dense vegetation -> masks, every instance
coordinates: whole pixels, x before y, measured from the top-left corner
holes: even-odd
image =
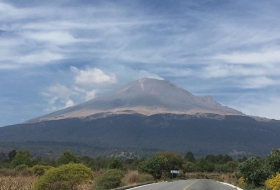
[[[130,185],[157,180],[166,180],[172,178],[181,178],[185,179],[190,177],[209,178],[214,178],[221,181],[225,180],[222,176],[228,175],[230,178],[235,179],[236,184],[246,189],[252,189],[265,185],[273,190],[279,190],[280,186],[279,182],[280,170],[280,149],[275,149],[265,158],[256,157],[248,159],[245,157],[234,160],[230,155],[214,155],[210,154],[204,157],[196,158],[193,153],[189,151],[183,156],[175,152],[158,152],[151,157],[121,159],[114,157],[102,157],[92,158],[88,156],[77,156],[71,152],[66,151],[56,159],[51,159],[47,157],[32,157],[28,151],[21,151],[11,150],[8,154],[0,153],[0,190],[1,188],[1,178],[4,176],[16,177],[14,176],[33,176],[32,189],[79,189],[78,187],[84,184],[83,189],[103,190],[117,187],[125,185]],[[180,174],[170,174],[170,170],[178,170]]]
[[[80,119],[77,118],[48,121],[44,121],[36,123],[24,123],[0,128],[0,151],[5,148],[7,152],[13,149],[19,150],[22,149],[29,151],[32,155],[37,155],[43,157],[47,154],[54,156],[60,155],[65,150],[69,150],[77,155],[87,155],[91,157],[115,155],[119,154],[123,151],[134,156],[151,156],[161,150],[173,150],[183,155],[187,151],[191,150],[195,155],[200,157],[209,154],[226,154],[231,153],[230,156],[266,156],[276,145],[280,144],[280,121],[273,120],[259,121],[247,116],[223,116],[212,114],[207,114],[202,116],[170,114],[157,114],[148,116],[137,114],[117,114],[104,117],[99,117],[95,115]]]

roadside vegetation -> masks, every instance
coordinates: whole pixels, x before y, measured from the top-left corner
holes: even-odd
[[[44,157],[32,157],[28,151],[19,151],[13,150],[6,154],[0,152],[0,190],[7,190],[17,189],[26,190],[38,190],[42,189],[47,190],[103,190],[115,188],[122,186],[127,186],[164,180],[198,178],[206,178],[229,183],[240,187],[246,190],[253,189],[265,189],[266,187],[272,190],[280,190],[280,149],[275,149],[265,158],[258,157],[249,159],[245,157],[234,160],[230,155],[208,155],[204,157],[196,158],[190,150],[183,156],[175,152],[158,152],[153,157],[145,158],[147,157],[131,159],[123,159],[111,157],[103,157],[91,158],[88,156],[78,156],[68,151],[66,151],[56,158]],[[180,173],[170,173],[171,170],[176,170]]]

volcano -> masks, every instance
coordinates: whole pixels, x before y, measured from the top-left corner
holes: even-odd
[[[198,97],[177,86],[166,80],[143,78],[131,82],[123,86],[83,103],[36,118],[23,123],[0,128],[0,146],[2,150],[21,149],[29,150],[34,155],[59,155],[65,150],[69,150],[79,155],[98,156],[104,155],[109,156],[126,155],[139,157],[159,151],[176,151],[182,154],[191,151],[198,156],[203,156],[209,154],[228,154],[234,156],[265,156],[274,148],[279,148],[280,140],[280,121],[248,116],[236,110],[222,105],[209,97]]]
[[[166,80],[162,80],[146,78],[142,78],[131,82],[119,88],[104,94],[81,104],[58,111],[29,121],[27,122],[37,122],[47,120],[55,120],[59,119],[80,117],[81,118],[98,113],[112,113],[116,114],[133,113],[139,113],[145,115],[151,115],[161,113],[188,114],[199,114],[210,113],[222,115],[243,115],[242,113],[229,107],[223,106],[208,96],[200,98],[173,84]]]

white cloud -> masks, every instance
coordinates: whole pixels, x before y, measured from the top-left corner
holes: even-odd
[[[71,96],[71,90],[65,86],[60,84],[58,84],[48,87],[47,91],[52,94],[60,98],[67,99]]]
[[[67,45],[73,43],[77,41],[69,32],[53,31],[49,32],[45,31],[46,32],[28,32],[24,34],[24,37],[38,41],[40,41],[53,45]]]
[[[62,54],[49,52],[50,51],[43,51],[41,52],[35,52],[21,56],[18,57],[18,62],[20,63],[24,63],[31,64],[35,65],[39,63],[47,63],[49,62],[63,59],[65,57]]]
[[[59,97],[54,97],[52,98],[47,102],[52,105],[53,104],[55,103],[58,98]]]
[[[56,84],[47,88],[46,91],[41,93],[44,97],[45,96],[48,100],[49,107],[44,111],[49,112],[65,108],[75,105],[75,104],[71,98],[71,96],[75,95],[75,92],[65,86],[60,84]]]
[[[202,77],[211,78],[221,77],[242,76],[258,76],[267,74],[268,68],[259,66],[260,67],[255,66],[251,66],[249,67],[241,65],[229,64],[211,64],[213,65],[208,65],[203,68],[199,75]]]
[[[68,99],[65,105],[65,108],[70,107],[75,105],[73,101],[69,99],[69,101]]]
[[[70,85],[66,85],[56,84],[49,87],[44,90],[41,94],[46,97],[49,105],[47,109],[45,109],[46,112],[50,112],[76,105],[75,104],[74,99],[80,102],[86,101],[94,98],[99,91],[102,90],[102,85],[104,88],[104,84],[108,85],[117,82],[116,76],[111,73],[105,74],[102,70],[95,68],[84,70],[80,70],[73,66],[69,68],[72,70],[72,75],[75,80],[75,84]],[[92,89],[91,85],[84,85],[86,84],[97,84],[96,89]],[[98,84],[102,84],[101,86]],[[73,75],[74,72],[74,77]]]
[[[86,101],[91,99],[94,98],[95,98],[97,91],[98,90],[90,90],[92,91],[87,91],[86,94],[85,99]]]
[[[75,67],[71,66],[70,70],[76,74],[75,81],[78,84],[92,85],[93,84],[109,84],[116,83],[117,81],[115,74],[111,73],[109,73],[105,74],[101,69],[95,68],[90,68],[86,70],[80,70]]]
[[[260,64],[279,63],[280,65],[280,50],[264,50],[266,51],[254,52],[235,52],[227,54],[219,54],[212,57],[213,58],[211,59],[224,61],[228,63],[248,64]]]
[[[275,85],[279,85],[280,83],[279,81],[273,80],[269,78],[265,77],[250,77],[252,78],[247,78],[243,81],[241,81],[241,87],[244,88],[263,88],[269,86]]]
[[[123,84],[132,80],[144,77],[161,79],[165,76],[167,80],[173,79],[183,86],[188,81],[192,81],[194,90],[205,88],[209,90],[216,89],[229,92],[233,98],[236,91],[243,91],[245,87],[253,90],[270,87],[275,91],[279,91],[280,61],[280,38],[278,17],[279,13],[276,5],[274,10],[257,7],[261,2],[254,3],[250,1],[241,3],[232,2],[223,4],[222,8],[217,4],[218,9],[214,11],[199,2],[194,10],[189,4],[182,6],[178,3],[172,3],[170,11],[159,8],[157,13],[153,12],[152,7],[133,1],[128,3],[104,2],[96,4],[82,2],[68,3],[57,1],[27,3],[12,1],[5,1],[5,3],[0,2],[0,47],[1,51],[0,62],[1,72],[16,72],[24,70],[41,72],[45,68],[52,73],[54,69],[63,71],[70,64],[77,67],[71,67],[72,74],[67,73],[68,79],[56,77],[56,82],[63,85],[54,85],[44,90],[51,110],[65,107],[94,97],[101,92],[116,86],[117,82]],[[49,76],[42,76],[42,80],[47,81]],[[40,80],[38,77],[38,86],[41,86]],[[54,67],[47,64],[58,64]],[[3,82],[7,78],[0,78]],[[261,3],[267,5],[270,3]],[[176,77],[180,77],[179,81]]]

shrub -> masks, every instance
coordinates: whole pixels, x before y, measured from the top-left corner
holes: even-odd
[[[242,177],[241,176],[238,180],[238,184],[241,186],[243,186],[245,182],[244,178]]]
[[[280,188],[280,173],[277,173],[276,176],[273,177],[265,181],[265,185],[269,188],[273,190],[279,190]]]
[[[87,181],[92,177],[92,171],[88,168],[82,164],[69,163],[71,164],[62,165],[57,168],[54,168],[50,169],[42,176],[36,181],[34,186],[34,190],[43,190],[41,189],[48,190],[70,190],[74,188],[77,185]]]
[[[150,182],[154,180],[154,177],[150,174],[140,174],[139,176],[138,183]]]
[[[30,171],[33,175],[40,176],[44,175],[47,170],[51,168],[51,166],[37,165],[33,166],[31,169],[30,167]]]
[[[16,168],[15,169],[19,171],[25,170],[29,167],[27,165],[23,164],[16,166]]]
[[[254,190],[255,188],[256,187],[252,184],[248,184],[246,182],[243,186],[243,189],[246,190]]]
[[[98,177],[96,178],[95,183],[93,187],[94,190],[106,190],[114,188],[119,187],[121,183],[121,179],[123,178],[123,174],[121,170],[117,169],[112,169],[107,171]]]

